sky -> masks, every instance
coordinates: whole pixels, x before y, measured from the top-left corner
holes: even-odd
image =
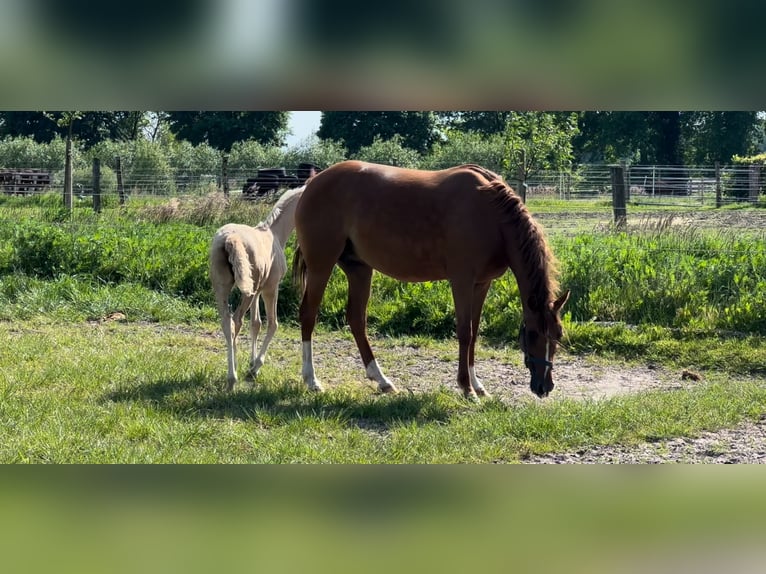
[[[321,115],[321,111],[291,111],[288,122],[288,127],[293,133],[286,138],[286,146],[289,147],[300,143],[318,130],[320,123]]]

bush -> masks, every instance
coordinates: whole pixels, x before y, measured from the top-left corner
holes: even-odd
[[[392,138],[384,140],[377,135],[372,144],[368,146],[362,147],[353,159],[387,165],[409,168],[416,168],[419,166],[421,159],[420,153],[402,145],[402,135],[396,134]]]
[[[502,133],[489,136],[473,132],[456,132],[450,132],[448,141],[437,143],[430,154],[424,157],[421,163],[421,169],[442,169],[468,163],[474,163],[500,174],[503,173],[503,164],[505,153],[505,145]]]

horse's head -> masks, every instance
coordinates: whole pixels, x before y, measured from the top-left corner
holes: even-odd
[[[553,358],[563,334],[560,317],[560,310],[569,298],[569,290],[556,300],[547,304],[542,310],[535,313],[537,319],[527,322],[527,318],[522,322],[519,334],[519,344],[523,354],[525,365],[530,370],[530,387],[533,393],[542,398],[547,396],[554,387],[552,376]]]

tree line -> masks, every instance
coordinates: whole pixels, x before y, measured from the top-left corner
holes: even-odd
[[[522,162],[527,174],[539,169],[568,169],[574,164],[625,161],[633,163],[666,165],[728,163],[736,156],[747,156],[764,150],[764,117],[756,112],[728,111],[593,111],[571,112],[501,111],[402,112],[386,111],[329,111],[322,113],[320,126],[316,135],[320,142],[332,142],[344,148],[349,158],[372,146],[384,147],[387,142],[394,142],[399,154],[410,152],[423,156],[443,153],[447,143],[453,148],[464,146],[467,156],[471,145],[483,146],[489,141],[502,148],[502,157],[493,164],[508,172],[515,171]],[[47,143],[70,134],[86,150],[105,142],[151,141],[166,144],[188,142],[195,146],[203,144],[222,153],[229,153],[243,142],[254,141],[265,146],[283,147],[288,134],[289,111],[193,111],[161,112],[113,111],[78,112],[72,122],[62,121],[72,112],[0,111],[0,138],[29,137],[40,143]]]

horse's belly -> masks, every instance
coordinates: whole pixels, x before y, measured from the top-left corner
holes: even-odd
[[[423,253],[413,246],[408,249],[396,249],[392,246],[379,247],[375,249],[357,249],[357,255],[366,263],[376,270],[397,280],[413,282],[446,279],[447,275],[446,266],[443,259],[437,252]]]

